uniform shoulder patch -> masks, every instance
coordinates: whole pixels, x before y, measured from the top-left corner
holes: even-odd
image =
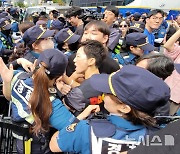
[[[71,132],[73,132],[75,129],[78,123],[74,123],[66,127],[66,131]]]

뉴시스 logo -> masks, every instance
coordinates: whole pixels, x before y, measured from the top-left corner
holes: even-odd
[[[174,144],[174,137],[172,135],[168,135],[160,136],[156,135],[149,137],[151,136],[148,135],[144,136],[139,136],[138,141],[145,146],[174,146],[175,142]],[[136,141],[135,140],[134,138],[130,138],[127,134],[126,136],[126,140],[132,141]]]

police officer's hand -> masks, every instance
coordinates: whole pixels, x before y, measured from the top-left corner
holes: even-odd
[[[32,72],[34,70],[34,66],[33,63],[32,63],[26,59],[24,58],[18,58],[17,61],[17,63],[23,67],[27,72]]]
[[[70,79],[76,81],[80,83],[83,81],[84,81],[84,74],[80,74],[75,71],[76,72],[72,72],[74,73],[70,76]]]
[[[91,113],[98,112],[100,111],[100,109],[99,105],[89,105],[81,114],[76,117],[80,120],[86,119]]]
[[[71,86],[66,84],[62,81],[57,79],[56,82],[56,86],[59,91],[64,95],[67,95],[71,89]]]

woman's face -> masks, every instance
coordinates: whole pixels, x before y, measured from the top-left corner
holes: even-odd
[[[114,96],[109,94],[105,94],[104,99],[104,106],[107,111],[111,113],[118,113],[118,110],[117,110],[120,106],[119,102],[118,104],[114,99],[111,98],[116,96]]]
[[[128,24],[124,21],[122,21],[119,26],[119,29],[124,33],[126,33],[127,32],[129,28]]]
[[[131,52],[135,55],[139,56],[143,56],[144,52],[141,48],[137,47],[132,47],[134,46],[130,47]]]
[[[84,51],[84,47],[80,47],[77,51],[76,56],[74,60],[74,61],[76,68],[75,69],[77,73],[83,73],[84,74],[88,67],[88,59]]]
[[[120,114],[125,114],[130,112],[131,110],[130,106],[127,105],[122,102],[115,96],[111,94],[105,94],[104,99],[104,106],[107,111],[111,113],[116,114],[120,116],[123,116]]]
[[[52,39],[53,38],[44,38],[46,39],[42,39],[39,43],[35,44],[37,43],[32,43],[36,45],[33,45],[33,50],[36,51],[40,51],[41,52],[47,49],[55,48],[54,47],[54,43]]]

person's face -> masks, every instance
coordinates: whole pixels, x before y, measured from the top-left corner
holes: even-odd
[[[77,73],[81,73],[84,74],[88,67],[88,59],[84,51],[84,47],[80,47],[77,51],[76,56],[74,60],[74,61],[76,68],[75,69]]]
[[[161,24],[163,20],[163,18],[162,14],[158,13],[154,15],[153,15],[149,18],[146,19],[147,26],[153,30],[156,29],[158,29]]]
[[[39,44],[33,43],[33,49],[36,51],[40,51],[41,52],[47,49],[55,48],[54,47],[54,43],[51,37],[43,39],[38,43]]]
[[[180,15],[178,16],[177,17],[176,22],[177,22],[179,26],[180,24]]]
[[[106,44],[106,43],[108,40],[108,36],[103,34],[102,32],[98,31],[96,27],[94,26],[89,27],[87,30],[84,31],[81,41],[82,42],[89,40],[96,40],[102,43],[102,44]]]
[[[116,19],[115,14],[113,12],[109,11],[106,10],[104,13],[104,20],[103,21],[109,26],[111,26]]]
[[[124,21],[122,21],[119,26],[119,29],[124,33],[126,33],[128,29],[129,28],[127,23]]]
[[[146,59],[139,61],[136,65],[136,66],[141,67],[145,69],[147,69],[148,64],[148,60]]]
[[[73,16],[67,19],[68,21],[71,25],[76,27],[77,25],[77,20],[78,20],[77,16],[75,16],[77,17]]]
[[[110,94],[105,94],[104,99],[104,106],[107,111],[111,113],[117,114],[122,113],[127,113],[131,111],[131,108],[127,105],[116,100],[118,99],[114,97],[116,96],[114,96]]]
[[[50,20],[53,20],[53,13],[51,12],[50,11],[49,16]]]
[[[144,52],[141,48],[137,47],[130,46],[130,49],[133,54],[138,56],[142,56],[144,53]]]

